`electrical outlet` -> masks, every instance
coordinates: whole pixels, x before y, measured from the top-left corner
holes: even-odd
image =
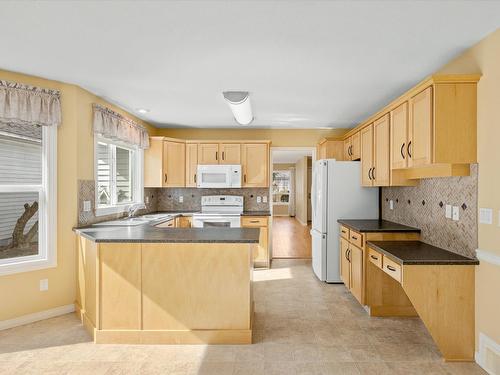
[[[179,196],[179,203],[183,203],[183,196],[181,196],[183,195]]]
[[[452,209],[452,217],[453,221],[458,221],[459,219],[459,207],[457,206],[453,206]]]
[[[390,210],[393,210],[394,208],[394,201],[392,200],[389,201],[389,206]]]
[[[149,204],[149,196],[146,196],[145,199],[145,203],[148,204]]]
[[[479,223],[484,224],[492,224],[493,222],[493,210],[488,208],[480,208],[479,211]]]
[[[266,196],[264,196],[262,197],[263,203],[267,203],[268,201],[268,197]]]
[[[39,283],[39,290],[42,291],[47,291],[49,287],[48,284],[48,279],[41,279]]]
[[[83,211],[86,212],[90,212],[91,210],[91,201],[87,200],[83,201]]]
[[[453,218],[452,217],[452,206],[448,204],[445,207],[445,217],[449,219]]]
[[[257,203],[261,203],[262,201],[262,197],[261,196],[257,196]]]

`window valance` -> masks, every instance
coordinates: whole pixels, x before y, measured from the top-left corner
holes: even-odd
[[[61,122],[60,92],[56,90],[41,88],[27,85],[19,83],[0,80],[0,122],[6,124],[29,125],[58,126]]]
[[[132,120],[127,118],[116,112],[99,104],[93,104],[94,119],[93,126],[93,132],[110,139],[119,140],[127,143],[132,144],[144,149],[149,147],[149,135],[146,129]]]

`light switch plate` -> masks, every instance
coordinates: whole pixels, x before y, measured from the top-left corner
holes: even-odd
[[[492,224],[493,222],[493,210],[489,208],[480,208],[479,211],[479,223],[484,224]]]
[[[268,197],[266,196],[264,196],[262,197],[263,203],[267,203],[268,201]]]
[[[445,217],[449,219],[453,218],[452,217],[452,206],[448,204],[445,207]]]
[[[261,196],[257,196],[257,203],[261,203],[262,201],[262,200]]]
[[[83,201],[83,210],[84,212],[88,212],[91,211],[91,202],[92,201],[87,200]]]
[[[148,204],[149,204],[149,196],[146,195],[145,199],[145,203]]]
[[[394,208],[394,201],[392,200],[389,201],[389,206],[390,210],[393,210]]]
[[[179,196],[179,203],[183,203],[183,196]]]
[[[48,279],[41,279],[39,283],[39,287],[40,291],[47,291],[48,289]]]
[[[452,218],[454,221],[458,221],[459,219],[459,207],[457,206],[453,206],[452,211]]]

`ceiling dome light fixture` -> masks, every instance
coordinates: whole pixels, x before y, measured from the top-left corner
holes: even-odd
[[[146,114],[150,112],[150,110],[149,109],[139,108],[135,110],[137,111],[137,112],[141,114]]]
[[[250,101],[249,92],[245,91],[225,91],[222,93],[230,108],[236,121],[242,125],[249,125],[254,119],[253,115]]]

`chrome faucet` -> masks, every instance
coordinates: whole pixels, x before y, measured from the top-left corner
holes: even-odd
[[[147,207],[143,204],[141,203],[137,203],[135,204],[131,204],[128,209],[128,218],[132,218],[135,217],[136,214],[139,209],[142,209]]]

